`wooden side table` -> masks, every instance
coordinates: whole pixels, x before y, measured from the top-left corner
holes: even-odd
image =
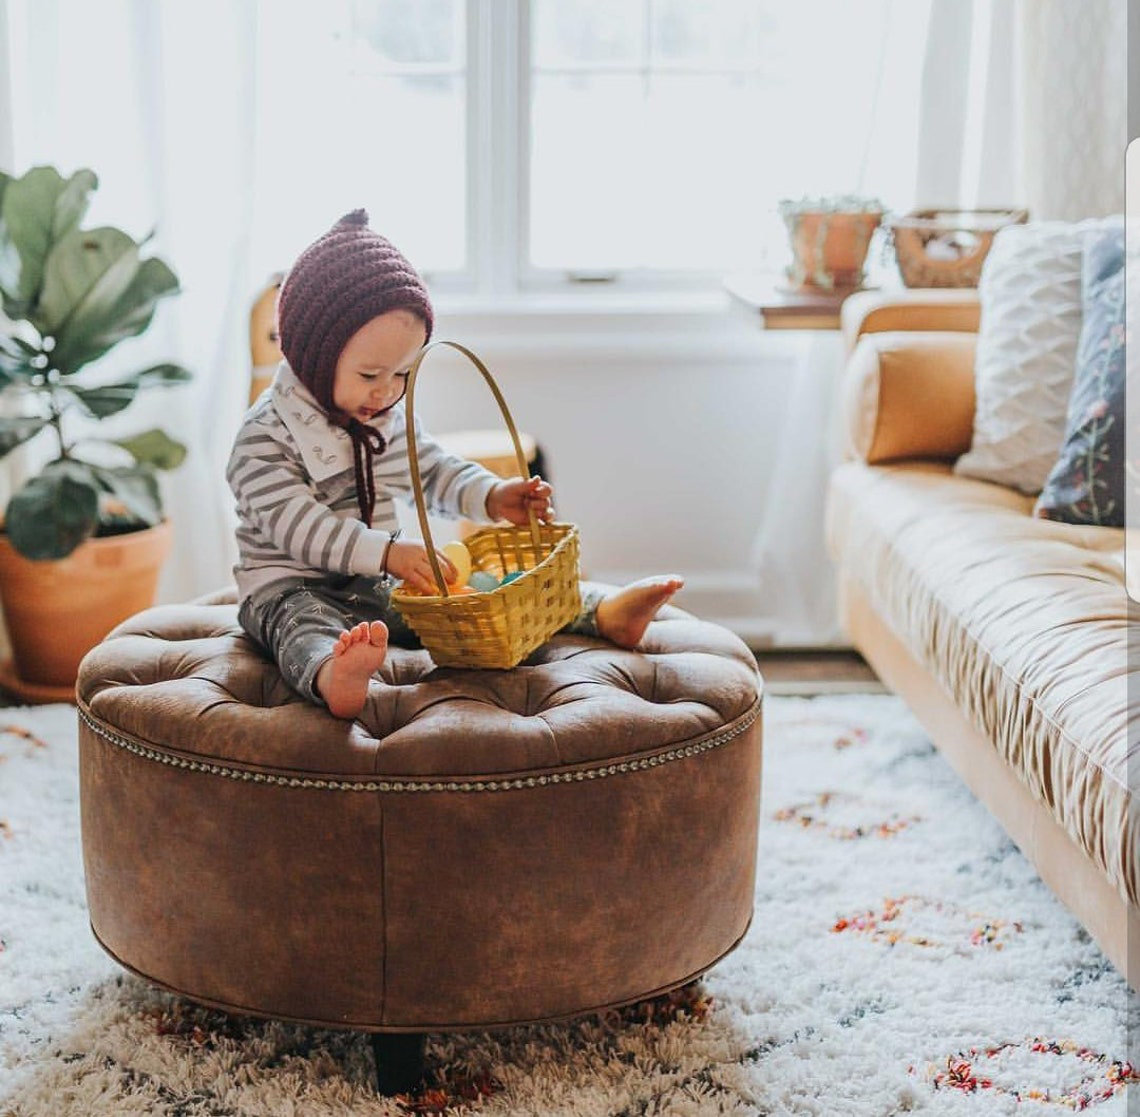
[[[795,292],[784,290],[772,276],[740,274],[727,277],[724,281],[724,287],[733,298],[747,310],[759,314],[765,329],[839,330],[842,303],[854,291],[828,292]]]

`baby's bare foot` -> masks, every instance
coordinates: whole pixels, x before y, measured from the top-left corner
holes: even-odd
[[[664,575],[639,580],[610,593],[597,605],[596,622],[599,633],[619,646],[633,648],[638,644],[650,622],[659,610],[683,585],[683,579],[675,575]]]
[[[388,629],[381,621],[361,623],[341,634],[330,658],[317,670],[316,687],[332,715],[342,718],[354,718],[363,708],[367,697],[369,681],[372,675],[385,661],[388,641]]]

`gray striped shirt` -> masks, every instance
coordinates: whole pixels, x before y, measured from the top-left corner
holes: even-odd
[[[393,496],[397,493],[409,503],[414,499],[407,457],[406,419],[403,402],[371,423],[388,441],[385,451],[374,458],[376,501],[371,527],[359,520],[351,441],[344,430],[328,422],[324,413],[285,362],[280,363],[272,385],[248,411],[234,443],[225,475],[237,501],[239,563],[233,568],[240,600],[279,579],[290,577],[324,577],[327,573],[378,575],[385,546],[398,525]],[[425,502],[430,512],[488,523],[485,500],[499,478],[477,464],[446,453],[416,420],[415,435]]]

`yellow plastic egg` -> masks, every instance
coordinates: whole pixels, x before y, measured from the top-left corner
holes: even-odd
[[[461,541],[454,541],[446,544],[441,548],[441,552],[455,567],[457,574],[456,581],[448,584],[457,587],[462,587],[466,585],[470,575],[472,565],[469,551]]]

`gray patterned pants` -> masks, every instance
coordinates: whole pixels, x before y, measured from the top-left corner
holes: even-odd
[[[332,575],[325,579],[285,578],[252,594],[241,603],[238,618],[243,630],[275,660],[286,682],[310,701],[324,705],[314,686],[318,670],[329,657],[340,634],[360,622],[382,621],[388,628],[390,643],[404,648],[421,648],[419,639],[390,601],[390,589],[377,578]],[[582,611],[562,632],[598,636],[595,615],[604,591],[594,585],[581,585]]]

